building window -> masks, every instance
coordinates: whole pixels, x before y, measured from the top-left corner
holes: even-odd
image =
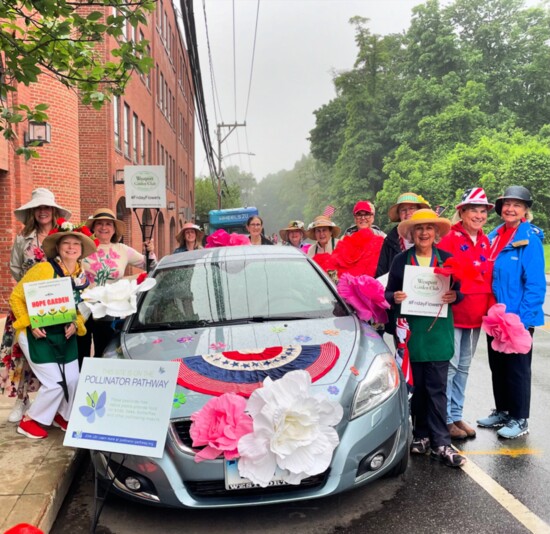
[[[160,101],[159,103],[161,111],[164,111],[165,101],[164,94],[165,96],[165,87],[164,76],[161,72],[160,75]]]
[[[113,96],[112,104],[113,108],[114,137],[115,147],[120,150],[120,100],[118,96]]]
[[[153,143],[152,134],[151,130],[148,129],[147,134],[147,140],[148,138],[147,147],[147,162],[150,166],[152,164],[153,158],[152,149],[153,151]]]
[[[139,123],[137,115],[134,112],[133,116],[132,131],[133,153],[133,159],[134,163],[138,163],[138,125]]]
[[[145,135],[145,126],[143,122],[141,122],[140,127],[140,161],[142,165],[145,165],[146,161],[146,157],[145,152],[146,147],[145,142],[146,142]]]
[[[147,74],[146,77],[146,86],[150,91],[151,87],[151,83],[152,69],[150,69]],[[150,45],[147,45],[147,53],[148,57],[151,57],[151,49]]]
[[[130,132],[130,107],[126,104],[124,104],[124,134],[123,132],[124,138],[123,137],[124,145],[124,155],[129,158],[130,156],[130,138],[129,140]]]

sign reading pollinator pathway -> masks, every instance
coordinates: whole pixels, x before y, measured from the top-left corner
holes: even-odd
[[[126,201],[127,208],[166,208],[167,204],[166,199],[166,187],[165,166],[147,166],[132,165],[124,167],[124,177]]]

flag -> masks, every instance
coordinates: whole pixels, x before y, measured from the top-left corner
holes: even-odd
[[[410,338],[410,328],[406,319],[404,318],[397,318],[396,329],[397,344],[395,358],[403,373],[409,393],[412,392],[413,384],[412,368],[410,362],[410,358],[408,346],[408,342]]]
[[[324,210],[322,214],[322,215],[326,217],[331,218],[335,211],[335,207],[331,205],[328,205]]]
[[[434,210],[438,217],[442,215],[446,210],[447,208],[443,206],[439,205],[437,206],[435,206]]]

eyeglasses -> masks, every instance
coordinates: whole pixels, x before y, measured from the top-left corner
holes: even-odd
[[[399,213],[415,212],[419,209],[415,206],[411,206],[409,207],[403,207],[399,208]]]
[[[249,226],[251,226],[258,227],[263,225],[260,223],[250,223]]]
[[[357,213],[356,215],[355,213],[355,218],[360,219],[365,219],[369,218],[374,217],[374,214],[370,213],[367,214],[363,213]]]

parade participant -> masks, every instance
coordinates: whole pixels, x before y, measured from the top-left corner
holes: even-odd
[[[315,242],[309,249],[307,253],[308,257],[313,257],[318,254],[332,253],[338,242],[337,238],[340,234],[341,230],[331,219],[323,215],[315,217],[313,222],[309,224],[306,236],[310,239]]]
[[[22,231],[16,238],[11,251],[10,262],[10,272],[17,283],[34,264],[46,260],[42,247],[43,240],[55,224],[55,220],[61,217],[67,219],[72,215],[70,211],[58,205],[52,192],[44,188],[37,188],[32,193],[30,201],[14,211],[15,218],[24,224]],[[0,350],[0,370],[8,381],[8,386],[1,391],[11,397],[16,397],[16,401],[13,409],[8,416],[8,422],[19,422],[29,402],[28,392],[36,391],[39,385],[36,379],[32,377],[30,367],[21,352],[18,344],[14,342],[13,315],[11,311],[6,318],[4,333]]]
[[[450,253],[464,265],[468,265],[479,274],[477,280],[461,280],[461,291],[464,295],[463,301],[453,307],[454,327],[454,355],[449,364],[447,391],[447,422],[452,439],[475,438],[476,431],[462,419],[466,387],[470,365],[476,349],[480,333],[482,318],[486,314],[493,300],[491,289],[491,266],[488,261],[489,241],[482,228],[487,221],[488,212],[495,206],[488,202],[484,189],[477,187],[465,191],[460,202],[457,206],[451,230],[439,243],[437,247]]]
[[[544,325],[544,315],[542,307],[545,299],[546,287],[543,245],[544,234],[542,230],[530,222],[532,218],[531,208],[533,201],[530,191],[522,186],[512,185],[495,201],[495,210],[504,222],[489,234],[491,245],[488,261],[493,262],[493,276],[492,289],[497,302],[506,305],[506,312],[518,315],[525,328],[533,335],[534,327]],[[528,421],[530,413],[532,348],[526,353],[520,354],[501,353],[491,347],[492,338],[488,336],[488,355],[492,378],[493,393],[496,407],[489,416],[478,420],[477,424],[482,427],[491,428],[500,428],[497,432],[501,438],[516,438],[529,432]]]
[[[389,272],[390,267],[394,257],[401,252],[409,249],[414,244],[399,236],[396,225],[386,236],[384,240],[377,267],[375,277],[379,277]],[[421,209],[430,209],[430,204],[420,195],[411,192],[407,192],[398,196],[396,203],[389,208],[388,213],[390,221],[395,222],[400,222],[409,219],[416,210]]]
[[[375,209],[374,205],[371,201],[363,200],[356,203],[353,209],[353,215],[355,220],[355,224],[347,228],[344,235],[350,235],[364,228],[370,228],[375,235],[385,237],[386,235],[378,226],[374,225]]]
[[[289,222],[286,228],[279,230],[279,234],[281,238],[285,245],[294,247],[306,252],[310,245],[304,243],[305,236],[304,223],[299,220],[294,220]]]
[[[83,268],[90,283],[100,285],[111,283],[124,277],[125,270],[128,265],[142,269],[146,269],[146,257],[136,250],[120,242],[125,231],[125,226],[124,222],[116,218],[112,210],[105,208],[99,208],[87,220],[85,224],[92,231],[99,242],[97,252],[89,256],[82,262]],[[87,334],[78,340],[79,348],[79,362],[81,366],[84,357],[91,355],[91,343],[93,338],[94,355],[100,357],[108,344],[114,336],[114,331],[111,326],[113,318],[109,317],[95,320],[91,316],[87,322]],[[146,248],[152,267],[156,264],[153,241],[146,242]]]
[[[180,246],[176,248],[173,253],[179,253],[203,248],[202,241],[204,234],[201,230],[200,227],[190,222],[186,222],[180,231],[176,236],[176,239]]]
[[[43,249],[48,261],[36,265],[29,270],[16,286],[10,297],[10,305],[16,318],[14,326],[19,344],[33,372],[40,382],[41,386],[33,403],[23,416],[17,429],[18,433],[33,439],[43,439],[49,435],[38,423],[47,426],[52,424],[66,431],[79,374],[75,334],[80,335],[85,334],[84,317],[77,311],[77,321],[40,328],[31,328],[31,324],[24,292],[24,283],[49,280],[61,277],[71,277],[75,303],[79,304],[81,292],[89,283],[81,268],[81,259],[97,251],[94,241],[85,233],[90,233],[86,227],[78,226],[65,222],[61,227],[55,227],[43,242]]]
[[[250,239],[251,245],[274,245],[271,241],[263,235],[263,220],[259,216],[255,215],[250,217],[247,221],[246,226],[248,233],[248,238]]]
[[[413,420],[413,440],[411,447],[411,454],[425,454],[431,449],[431,456],[451,467],[459,467],[465,463],[465,458],[453,449],[449,432],[446,422],[446,389],[449,361],[453,357],[454,347],[453,314],[449,305],[447,317],[431,317],[401,313],[401,305],[407,298],[407,294],[403,290],[405,265],[440,267],[446,259],[452,256],[448,253],[437,249],[434,244],[450,230],[451,224],[449,220],[437,216],[433,210],[423,209],[417,211],[408,219],[401,222],[398,227],[399,236],[413,242],[414,246],[396,256],[390,269],[385,296],[387,301],[395,307],[396,318],[405,319],[410,333],[407,344],[412,370],[414,385],[414,391],[411,401],[411,413]],[[455,281],[442,297],[442,304],[451,304],[460,301],[459,284]]]

